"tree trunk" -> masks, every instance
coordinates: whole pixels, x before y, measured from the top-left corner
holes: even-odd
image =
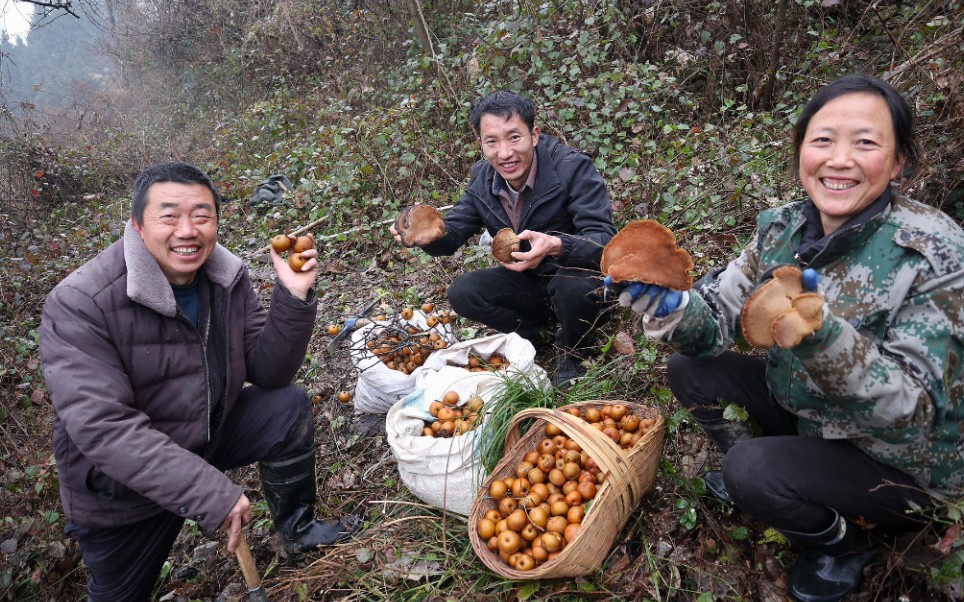
[[[759,103],[756,103],[759,108],[770,108],[772,101],[773,93],[778,72],[781,66],[783,45],[786,32],[786,17],[788,0],[780,0],[777,8],[773,48],[772,60],[770,69],[766,77],[766,81],[759,97]]]
[[[420,0],[408,0],[407,4],[411,13],[416,34],[424,52],[434,57],[435,55],[431,39],[431,33],[427,26],[422,9]]]

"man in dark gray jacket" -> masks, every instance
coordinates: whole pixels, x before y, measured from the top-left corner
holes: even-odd
[[[191,519],[207,532],[226,531],[230,553],[237,548],[242,527],[252,519],[249,498],[222,471],[259,461],[264,493],[276,527],[290,552],[305,551],[346,538],[354,528],[348,521],[319,522],[314,516],[315,486],[314,422],[306,392],[290,383],[302,364],[315,319],[316,251],[304,252],[311,260],[297,273],[275,251],[271,252],[278,279],[266,312],[241,260],[216,242],[220,196],[207,174],[185,163],[166,163],[145,170],[136,180],[131,215],[123,238],[63,280],[49,295],[43,314],[40,349],[45,378],[55,409],[54,444],[68,534],[77,537],[91,576],[87,586],[91,600],[147,600],[184,520]]]
[[[617,231],[611,219],[611,201],[604,182],[589,156],[564,145],[556,137],[541,134],[535,123],[535,110],[532,102],[516,93],[500,91],[478,100],[471,113],[470,122],[478,137],[485,160],[476,163],[466,190],[445,218],[446,235],[420,247],[432,256],[450,255],[484,228],[493,236],[502,228],[511,228],[523,242],[521,250],[512,254],[513,260],[494,268],[474,271],[461,275],[448,290],[449,303],[458,314],[502,332],[514,332],[534,342],[553,315],[559,323],[554,342],[563,353],[552,382],[560,387],[586,372],[582,360],[592,355],[596,330],[603,314],[599,265],[602,249]],[[393,225],[392,234],[401,241]]]

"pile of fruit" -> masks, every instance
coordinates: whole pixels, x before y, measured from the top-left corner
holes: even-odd
[[[590,504],[603,484],[605,476],[592,458],[554,424],[546,424],[543,439],[539,440],[534,449],[527,450],[511,476],[491,481],[488,495],[498,506],[485,512],[474,527],[482,540],[504,562],[518,571],[528,571],[557,557],[577,535]],[[645,419],[629,412],[624,404],[612,404],[601,407],[567,408],[566,412],[580,417],[615,441],[624,449],[631,449],[654,424],[656,419]]]
[[[371,319],[376,322],[390,322],[385,325],[380,325],[369,332],[364,343],[368,350],[390,369],[399,371],[407,375],[423,364],[433,351],[446,348],[449,344],[443,335],[442,326],[451,323],[453,316],[452,312],[441,310],[436,311],[434,303],[425,303],[420,307],[425,316],[425,327],[421,328],[409,322],[415,317],[415,308],[406,307],[390,318],[385,314],[374,315]],[[333,337],[342,330],[338,324],[329,324],[326,332]]]
[[[423,436],[437,437],[450,437],[462,435],[474,429],[482,422],[484,403],[483,399],[477,395],[469,396],[463,407],[458,407],[461,400],[459,393],[455,391],[448,391],[443,395],[441,400],[432,401],[429,407],[429,412],[436,420],[427,423],[422,433]]]
[[[474,354],[470,353],[468,359],[468,365],[465,367],[471,372],[478,372],[504,370],[509,367],[510,361],[502,355],[495,353],[491,354],[487,359]]]
[[[367,338],[365,343],[368,349],[389,369],[397,370],[405,374],[409,374],[422,365],[433,351],[446,348],[449,343],[435,330],[421,331],[413,326],[387,326],[373,331]]]
[[[593,427],[598,429],[624,449],[631,449],[658,421],[654,418],[643,418],[629,412],[627,406],[620,404],[604,405],[602,408],[588,407],[582,410],[578,408],[567,408],[565,411],[573,415],[581,417]]]

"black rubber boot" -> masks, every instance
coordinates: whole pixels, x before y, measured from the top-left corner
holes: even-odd
[[[721,451],[725,454],[738,443],[753,437],[752,431],[749,425],[743,422],[734,421],[723,419],[704,422],[698,421],[700,426],[705,433],[717,446]]]
[[[791,570],[788,592],[792,599],[802,602],[834,602],[859,589],[863,576],[863,569],[875,559],[879,552],[875,550],[867,532],[836,514],[831,525],[822,532],[810,534],[790,531],[782,531],[791,541],[804,549]]]
[[[314,507],[317,500],[316,491],[314,450],[309,451],[293,456],[259,463],[260,473],[264,494],[273,518],[275,528],[283,538],[285,551],[289,553],[305,552],[346,539],[359,529],[361,517],[355,515],[332,521],[320,521],[315,518]]]

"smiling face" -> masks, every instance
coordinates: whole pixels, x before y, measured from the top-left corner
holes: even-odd
[[[812,116],[806,128],[799,151],[799,171],[801,183],[820,212],[825,234],[830,235],[851,217],[875,201],[901,172],[905,158],[897,156],[894,127],[889,107],[883,98],[875,94],[860,92],[841,95],[831,100]]]
[[[160,182],[150,186],[147,193],[147,201],[143,215],[143,221],[133,220],[135,229],[171,284],[182,286],[192,283],[196,273],[214,251],[217,234],[217,214],[214,199],[210,190],[205,185],[170,182]]]
[[[511,117],[507,119],[495,114],[484,114],[479,123],[480,142],[484,156],[513,189],[518,190],[525,183],[532,165],[535,148],[538,144],[539,128],[535,126],[531,132],[526,124],[518,114],[513,113]]]

